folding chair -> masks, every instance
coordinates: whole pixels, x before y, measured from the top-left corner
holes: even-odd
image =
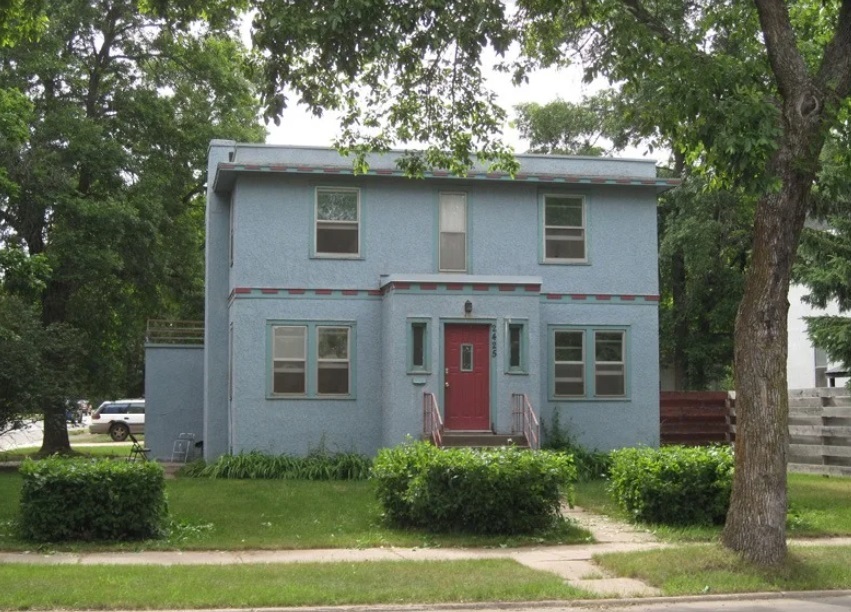
[[[195,433],[181,433],[175,441],[173,445],[173,449],[171,461],[174,463],[183,463],[185,464],[191,461],[195,444]]]
[[[128,461],[134,462],[141,458],[142,461],[148,461],[148,455],[151,449],[143,447],[132,433],[127,435],[132,442],[130,453],[128,457]]]

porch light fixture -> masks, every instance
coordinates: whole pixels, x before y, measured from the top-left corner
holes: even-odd
[[[468,300],[467,300],[464,305],[464,313],[468,315],[472,313],[473,307],[472,301]]]

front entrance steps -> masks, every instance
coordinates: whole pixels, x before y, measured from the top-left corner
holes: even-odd
[[[442,447],[467,447],[478,448],[508,446],[514,446],[522,448],[528,448],[528,442],[523,434],[497,434],[490,432],[474,432],[444,431],[442,438]]]

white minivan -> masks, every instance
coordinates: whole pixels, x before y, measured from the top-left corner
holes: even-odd
[[[130,433],[136,434],[144,433],[145,413],[145,399],[123,399],[121,400],[103,402],[92,415],[89,430],[94,434],[109,433],[113,441],[124,441]]]

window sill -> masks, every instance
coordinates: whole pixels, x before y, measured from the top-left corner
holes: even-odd
[[[591,262],[588,260],[549,260],[545,259],[538,262],[542,265],[553,265],[576,266],[590,266]]]
[[[267,394],[265,400],[271,400],[314,401],[346,401],[357,400],[356,396],[348,395],[315,395],[311,396],[303,395],[277,395]]]
[[[528,376],[529,372],[525,370],[520,370],[514,369],[516,370],[507,370],[504,372],[506,375],[521,376]]]
[[[573,398],[559,397],[548,397],[549,401],[553,402],[564,403],[591,402],[596,403],[606,402],[611,403],[625,403],[633,401],[631,397],[577,397]]]
[[[329,254],[314,253],[310,255],[310,259],[331,260],[348,260],[357,261],[366,259],[361,255]]]
[[[412,376],[426,375],[430,375],[432,374],[431,370],[412,370],[408,369],[406,373],[407,375]]]

